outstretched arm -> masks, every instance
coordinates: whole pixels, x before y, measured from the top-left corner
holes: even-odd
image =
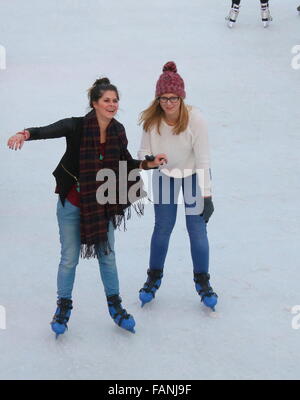
[[[24,141],[55,138],[66,137],[72,132],[73,126],[73,122],[72,118],[66,118],[68,119],[63,119],[52,124],[42,127],[36,127],[24,129],[24,131],[17,133],[9,138],[7,144],[10,149],[14,150],[21,149],[24,143]]]

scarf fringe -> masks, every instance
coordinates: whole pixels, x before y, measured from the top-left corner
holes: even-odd
[[[123,230],[125,231],[127,230],[126,221],[132,218],[132,209],[134,210],[136,214],[140,217],[144,215],[144,199],[141,199],[132,204],[124,210],[123,211],[123,215],[115,215],[111,217],[111,220],[115,229],[118,228],[120,231],[123,223]]]
[[[112,250],[109,241],[107,240],[106,242],[102,242],[98,244],[81,244],[80,249],[80,257],[84,259],[97,258],[99,253],[99,249],[104,252],[105,255],[109,255]]]
[[[141,199],[132,204],[123,211],[125,213],[122,215],[115,215],[110,218],[112,222],[115,229],[117,228],[121,231],[121,226],[123,223],[123,230],[126,231],[127,229],[126,224],[126,220],[131,219],[132,213],[132,207],[139,217],[144,216],[144,203],[143,199]],[[80,257],[84,259],[98,258],[99,246],[101,251],[103,251],[105,255],[109,255],[112,250],[108,240],[97,244],[81,244],[80,249]]]

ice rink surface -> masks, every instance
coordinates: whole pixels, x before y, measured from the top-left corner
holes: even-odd
[[[8,1],[0,0],[0,43],[6,54],[6,69],[0,69],[0,103],[1,123],[0,160],[0,236],[0,320],[0,379],[299,379],[299,351],[300,330],[292,307],[300,304],[299,277],[300,198],[299,161],[300,140],[299,97],[300,69],[292,69],[292,49],[300,43],[300,18],[296,11],[299,0],[269,0],[274,23],[267,29],[262,28],[258,1],[243,0],[237,24],[231,31],[224,23],[231,1],[127,0],[112,1],[46,0]],[[118,118],[126,127],[131,154],[136,157],[142,130],[137,124],[138,115],[153,100],[155,85],[163,65],[168,60],[174,60],[186,84],[187,102],[200,108],[208,121],[212,161],[214,213],[209,223],[211,284],[220,297],[215,315],[206,311],[194,289],[189,244],[182,206],[178,211],[177,223],[171,239],[162,286],[153,302],[141,309],[137,293],[145,280],[154,217],[152,206],[147,204],[144,217],[131,219],[126,232],[116,232],[116,250],[123,302],[128,312],[134,315],[137,323],[135,336],[118,328],[109,316],[96,261],[81,261],[78,267],[73,299],[74,306],[67,333],[56,342],[49,323],[55,310],[56,292],[56,277],[60,248],[56,218],[56,198],[52,173],[65,150],[65,139],[27,142],[19,153],[5,147],[8,137],[24,127],[42,126],[66,117],[85,115],[88,105],[86,91],[98,76],[108,76],[118,87],[122,96]]]

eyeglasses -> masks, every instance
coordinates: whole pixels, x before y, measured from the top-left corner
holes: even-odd
[[[158,99],[161,103],[165,104],[169,101],[173,104],[177,103],[179,101],[179,97],[159,97]]]

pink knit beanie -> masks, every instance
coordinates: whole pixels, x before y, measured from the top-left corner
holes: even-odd
[[[177,69],[176,64],[172,61],[170,61],[165,64],[163,68],[163,72],[160,76],[157,82],[155,96],[158,97],[166,93],[173,93],[183,98],[186,96],[184,82],[180,75],[177,73]]]

